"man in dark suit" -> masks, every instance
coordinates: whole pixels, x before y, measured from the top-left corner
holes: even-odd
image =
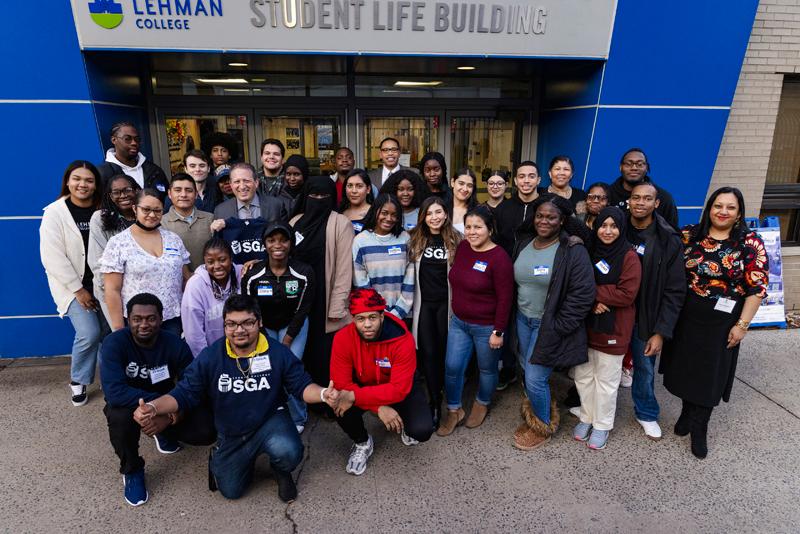
[[[287,222],[289,214],[287,213],[283,203],[277,198],[257,193],[258,187],[257,174],[254,167],[248,163],[238,162],[231,167],[230,180],[234,197],[223,202],[214,209],[214,221],[211,226],[212,231],[217,232],[225,228],[225,219],[234,218],[243,220],[260,218],[267,222],[278,221]]]
[[[399,164],[400,150],[400,144],[395,138],[387,137],[380,142],[380,157],[382,164],[381,168],[374,169],[368,172],[372,185],[379,189],[388,178],[389,176],[402,169],[410,170],[416,173],[420,172],[416,168],[403,166]]]

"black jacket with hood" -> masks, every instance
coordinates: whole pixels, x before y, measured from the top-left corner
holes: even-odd
[[[667,190],[662,188],[655,184],[649,176],[645,176],[643,180],[648,183],[653,183],[658,193],[659,205],[655,212],[662,216],[674,229],[680,230],[677,207],[672,196]],[[610,192],[608,202],[608,206],[616,206],[628,213],[628,202],[631,192],[625,189],[623,183],[623,179],[620,175],[610,186]]]
[[[502,247],[511,257],[514,252],[518,241],[533,237],[533,231],[532,222],[535,210],[531,207],[532,202],[524,203],[515,192],[512,197],[499,204],[493,211],[497,228],[497,236],[496,243]]]
[[[142,165],[142,171],[144,178],[144,188],[150,188],[158,191],[162,203],[166,199],[169,188],[169,180],[162,169],[157,165],[146,158]],[[104,188],[107,188],[110,178],[119,174],[125,174],[122,167],[117,164],[111,162],[105,161],[97,167],[101,177]]]
[[[530,363],[557,368],[568,368],[588,361],[588,342],[585,321],[594,303],[596,292],[595,280],[589,255],[581,239],[562,232],[559,245],[555,255],[553,272],[545,301],[544,311]],[[513,261],[517,259],[522,250],[532,242],[533,236],[517,242],[513,252]]]

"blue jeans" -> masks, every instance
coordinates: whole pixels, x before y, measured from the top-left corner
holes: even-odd
[[[287,410],[283,409],[276,412],[259,428],[247,435],[228,437],[219,435],[217,443],[212,452],[210,467],[220,493],[228,499],[238,499],[253,479],[255,458],[263,453],[268,456],[273,470],[288,473],[294,470],[302,459],[304,447]]]
[[[643,421],[657,421],[659,416],[659,405],[654,394],[654,382],[656,363],[656,356],[645,356],[644,351],[647,340],[641,340],[638,336],[638,325],[634,325],[633,333],[631,341],[631,349],[633,360],[633,379],[631,391],[636,419]]]
[[[475,349],[479,371],[479,385],[475,401],[481,404],[489,405],[498,381],[498,362],[501,349],[490,349],[489,340],[494,327],[490,325],[477,325],[464,322],[453,315],[449,325],[445,363],[445,390],[448,409],[455,410],[460,408],[466,369],[472,354],[473,347]]]
[[[529,318],[518,311],[516,322],[519,345],[519,351],[520,365],[524,371],[526,393],[535,415],[545,424],[550,424],[550,405],[551,399],[549,383],[549,378],[553,369],[550,367],[529,363],[538,337],[541,323],[540,319]]]
[[[71,357],[71,381],[81,385],[88,385],[93,383],[101,341],[109,329],[101,312],[87,310],[82,307],[76,298],[72,300],[66,313],[70,320],[76,333],[73,343]]]
[[[307,411],[306,404],[300,399],[298,399],[292,395],[288,395],[288,405],[294,424],[304,426],[307,421]],[[306,343],[308,331],[308,321],[307,318],[297,336],[293,340],[289,348],[298,360],[302,360],[304,350]],[[267,335],[281,341],[286,334],[288,327],[278,330],[265,329]]]

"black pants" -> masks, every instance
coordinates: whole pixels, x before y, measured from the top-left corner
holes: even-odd
[[[444,368],[448,330],[448,301],[432,302],[421,301],[418,324],[418,336],[417,369],[421,372],[428,390],[431,405],[440,407],[444,382]]]
[[[115,452],[120,459],[120,474],[129,474],[144,468],[144,460],[138,453],[141,428],[132,417],[136,407],[112,407],[106,403],[104,410],[107,420],[110,440]],[[167,427],[162,434],[170,439],[175,440],[191,445],[212,445],[216,440],[216,433],[211,409],[207,406],[201,406],[185,415],[184,419],[176,425]]]
[[[402,420],[406,435],[421,442],[427,441],[434,431],[432,415],[428,405],[422,381],[418,374],[415,375],[411,390],[404,400],[391,406],[397,411]],[[343,416],[337,419],[338,424],[355,443],[365,443],[368,439],[368,434],[363,421],[364,410],[353,405]]]

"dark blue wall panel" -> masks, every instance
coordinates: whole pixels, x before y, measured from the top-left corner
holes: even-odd
[[[702,206],[715,163],[728,115],[728,110],[654,109],[613,109],[601,108],[598,115],[588,173],[591,179],[613,181],[619,174],[619,162],[623,152],[632,147],[640,147],[647,153],[651,166],[651,178],[671,192],[679,206]]]
[[[591,108],[576,109],[545,112],[540,115],[540,131],[544,133],[539,138],[537,156],[543,178],[542,185],[550,184],[548,173],[548,166],[552,157],[561,154],[569,155],[573,159],[574,165],[574,171],[572,185],[578,187],[583,187],[583,178],[589,152],[589,146],[596,109]]]
[[[3,1],[3,29],[0,33],[0,72],[4,72],[4,83],[0,84],[0,99],[74,99],[87,100],[89,96],[83,60],[79,49],[70,2],[66,0],[51,0],[44,2],[28,0]]]
[[[602,95],[602,104],[655,105],[730,106],[758,4],[758,0],[672,0],[668,2],[633,0],[619,0]]]
[[[148,120],[146,110],[142,107],[133,107],[95,103],[94,108],[97,124],[100,134],[100,139],[102,143],[102,159],[105,159],[105,151],[112,147],[109,134],[113,124],[123,121],[131,122],[137,126],[142,141],[140,147],[141,152],[148,158],[152,160],[152,146],[148,124]]]
[[[74,337],[74,331],[68,318],[61,319],[55,318],[15,319],[0,319],[0,358],[9,358],[62,355],[71,353],[72,341]]]
[[[598,104],[598,95],[600,90],[604,61],[549,61],[544,64],[541,72],[543,88],[541,102],[542,110],[548,110],[554,108],[593,105]]]

